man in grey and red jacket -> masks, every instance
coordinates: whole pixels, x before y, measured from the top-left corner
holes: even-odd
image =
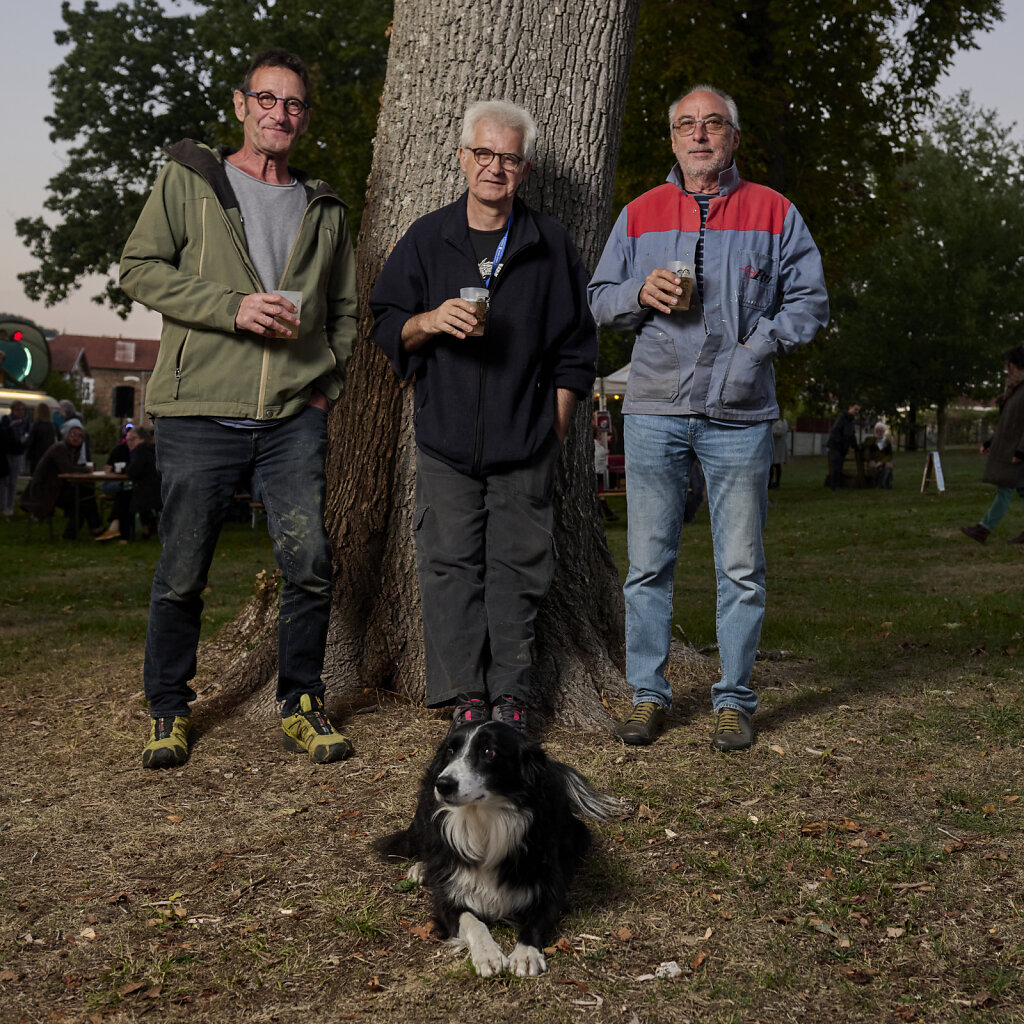
[[[468,189],[460,199],[417,220],[396,245],[372,291],[373,336],[401,378],[415,378],[416,492],[415,532],[426,658],[426,694],[428,706],[454,705],[456,722],[495,718],[525,731],[536,613],[550,583],[554,566],[552,498],[556,463],[578,399],[588,394],[596,371],[596,329],[586,303],[586,272],[563,225],[526,205],[514,195],[530,167],[537,127],[528,112],[502,100],[471,104],[465,115],[458,156]],[[487,287],[489,297],[483,336],[475,336],[474,306],[459,295],[465,287]]]
[[[672,621],[672,587],[691,465],[698,459],[706,476],[718,586],[718,640],[722,677],[711,689],[716,722],[712,746],[724,751],[748,748],[753,738],[751,719],[759,701],[750,680],[765,610],[765,566],[762,540],[772,451],[771,424],[779,416],[772,361],[809,342],[828,319],[829,309],[820,257],[806,225],[791,202],[773,190],[741,180],[732,157],[740,140],[738,111],[732,98],[709,86],[698,86],[681,96],[668,111],[676,161],[667,182],[629,203],[618,218],[588,289],[591,307],[599,324],[637,332],[623,408],[630,566],[625,586],[627,679],[634,689],[634,710],[619,732],[626,743],[651,744],[671,703],[671,688],[665,678]]]

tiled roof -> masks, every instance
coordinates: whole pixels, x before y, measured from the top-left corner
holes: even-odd
[[[123,372],[149,372],[153,370],[160,342],[155,339],[135,339],[61,334],[48,341],[53,365],[60,372],[70,372],[82,351],[91,370],[109,370]]]

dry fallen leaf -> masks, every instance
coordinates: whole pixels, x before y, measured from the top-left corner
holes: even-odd
[[[888,938],[901,938],[905,933],[905,929],[901,927],[887,927],[886,933]]]
[[[412,927],[409,930],[412,935],[422,940],[428,940],[431,938],[431,934],[433,927],[433,922],[428,922],[425,924],[420,926]]]
[[[638,937],[638,933],[634,932],[627,926],[623,926],[612,933],[613,936],[623,942],[627,942]]]
[[[769,749],[774,752],[780,756],[785,756],[785,751],[780,745],[776,744],[771,744]]]
[[[839,973],[854,984],[866,984],[870,982],[877,972],[867,968],[861,968],[842,965],[837,968]]]

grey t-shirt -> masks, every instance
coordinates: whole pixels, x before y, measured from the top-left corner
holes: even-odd
[[[295,178],[287,185],[272,184],[254,178],[225,161],[228,178],[238,200],[249,254],[259,275],[265,291],[272,292],[279,286],[293,244],[307,205],[305,189]]]
[[[258,273],[265,291],[272,292],[278,287],[307,205],[305,189],[295,178],[287,186],[264,182],[249,175],[225,161],[226,172],[239,204],[249,254]],[[259,421],[216,418],[219,424],[239,428],[263,428],[274,425]]]

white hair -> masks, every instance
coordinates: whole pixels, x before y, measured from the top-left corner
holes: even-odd
[[[505,100],[481,100],[471,104],[465,112],[460,140],[460,146],[467,149],[471,145],[477,124],[482,121],[519,131],[523,139],[523,154],[526,161],[532,161],[537,134],[537,126],[531,114],[525,109]]]
[[[675,111],[680,102],[692,94],[699,91],[709,92],[719,97],[727,107],[729,118],[735,129],[740,130],[740,125],[737,105],[731,96],[718,88],[707,84],[696,84],[678,97],[669,107],[669,121],[670,127],[675,117]]]

